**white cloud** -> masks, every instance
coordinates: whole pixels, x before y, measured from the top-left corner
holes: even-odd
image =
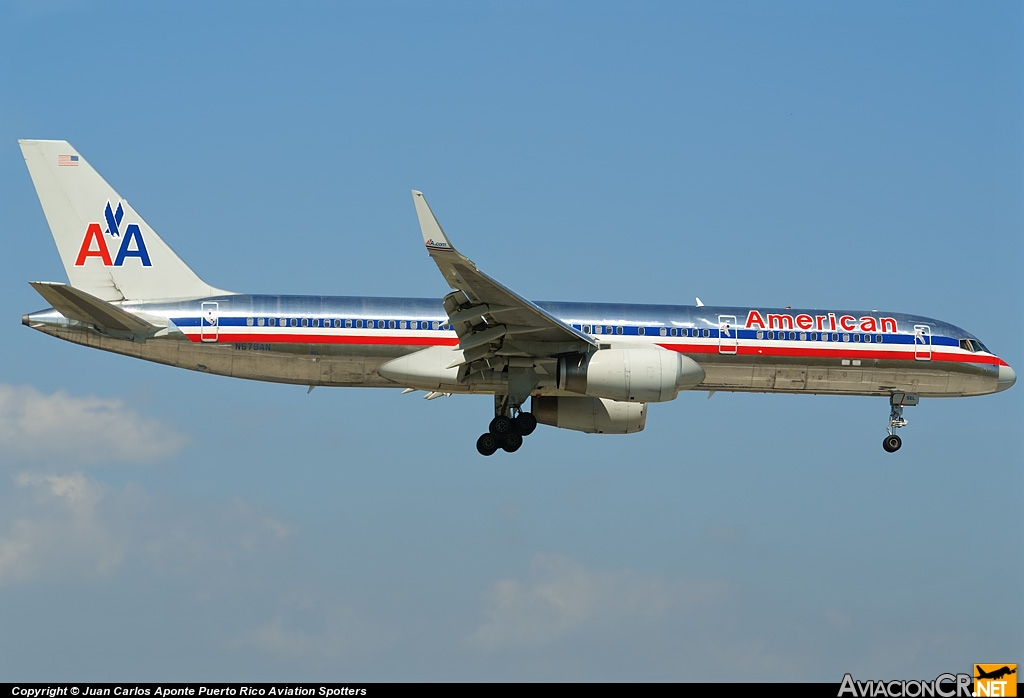
[[[50,467],[69,469],[80,466],[116,462],[150,462],[173,454],[185,444],[186,438],[176,430],[163,422],[137,413],[124,405],[118,398],[78,397],[62,391],[47,396],[30,386],[15,386],[0,384],[0,453],[4,454],[0,463],[9,465],[43,461]]]
[[[5,511],[14,515],[13,520],[2,522],[8,531],[0,534],[0,586],[38,579],[60,577],[70,573],[87,578],[103,577],[119,565],[124,556],[130,536],[130,530],[121,530],[109,524],[112,513],[111,493],[108,488],[81,473],[66,475],[39,475],[24,473],[16,476],[13,482],[29,497],[17,507],[4,507]],[[116,508],[140,508],[139,492],[128,489],[119,497]]]
[[[0,501],[0,587],[42,580],[95,579],[112,575],[129,557],[154,570],[188,575],[197,571],[214,572],[204,577],[216,585],[217,573],[295,534],[295,527],[240,499],[188,511],[162,504],[136,485],[130,483],[120,488],[111,487],[80,472],[59,475],[24,472],[12,477],[17,491]]]
[[[484,620],[473,636],[474,643],[486,648],[545,645],[578,629],[632,622],[655,623],[668,616],[683,613],[720,600],[728,594],[728,585],[717,581],[682,578],[671,579],[644,575],[626,569],[609,571],[593,571],[568,557],[560,555],[537,555],[532,559],[526,580],[505,579],[495,582],[485,596]]]
[[[268,622],[240,636],[232,645],[252,648],[273,656],[311,660],[334,660],[371,654],[395,642],[395,635],[387,631],[383,625],[369,620],[359,611],[347,605],[317,598],[315,594],[292,592],[281,599],[274,615]]]

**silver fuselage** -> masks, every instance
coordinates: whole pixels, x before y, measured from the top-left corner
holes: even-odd
[[[924,397],[949,397],[987,394],[1001,390],[1000,367],[1007,364],[990,352],[973,350],[974,335],[945,322],[901,313],[728,307],[540,302],[542,309],[594,338],[603,346],[657,345],[693,358],[706,372],[699,390],[869,395],[890,395],[898,390],[917,393]],[[178,367],[232,377],[313,386],[370,387],[406,387],[378,375],[378,368],[389,360],[430,347],[458,347],[457,335],[443,324],[448,320],[440,302],[432,299],[253,295],[234,294],[186,301],[125,303],[120,306],[143,317],[166,319],[167,331],[141,342],[109,336],[92,326],[68,320],[52,309],[26,315],[22,320],[30,327],[74,343]],[[454,384],[440,387],[447,392],[494,393],[503,391],[499,378],[489,383]],[[561,394],[553,378],[541,381],[533,394]]]

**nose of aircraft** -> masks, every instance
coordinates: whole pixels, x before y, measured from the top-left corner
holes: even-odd
[[[1016,375],[1014,370],[1007,365],[999,365],[997,391],[1003,391],[1013,386],[1016,380]]]

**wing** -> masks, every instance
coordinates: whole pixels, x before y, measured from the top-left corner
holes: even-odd
[[[494,369],[513,363],[512,358],[541,359],[574,353],[585,353],[597,346],[593,339],[561,321],[484,273],[470,260],[455,249],[442,230],[421,192],[413,190],[413,197],[425,245],[430,255],[453,291],[444,297],[444,306],[451,326],[458,336],[463,357],[452,365],[461,365],[460,379],[477,370]]]

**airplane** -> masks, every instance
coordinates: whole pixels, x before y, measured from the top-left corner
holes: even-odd
[[[971,333],[944,321],[897,312],[744,307],[622,304],[530,301],[486,274],[452,245],[420,191],[411,192],[425,247],[451,290],[440,299],[242,294],[218,289],[201,280],[67,141],[20,140],[22,152],[70,283],[30,282],[51,308],[22,316],[26,326],[72,343],[200,372],[304,386],[384,387],[426,392],[426,400],[454,394],[493,394],[493,417],[475,445],[480,455],[517,451],[539,424],[588,433],[629,434],[644,430],[648,404],[673,400],[681,391],[738,392],[878,396],[889,399],[890,416],[882,448],[891,454],[903,445],[896,431],[908,424],[902,412],[923,398],[977,396],[1006,390],[1015,383],[1015,371]]]
[[[1004,666],[991,672],[986,672],[976,665],[977,675],[975,678],[980,679],[993,679],[997,680],[1002,678],[1005,676],[1016,673],[1016,668],[1011,669],[1009,666]]]

